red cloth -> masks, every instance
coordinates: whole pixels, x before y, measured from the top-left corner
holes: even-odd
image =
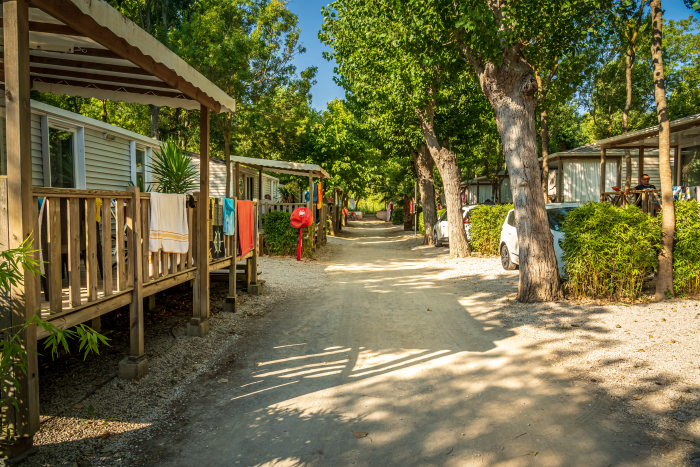
[[[238,200],[236,212],[238,223],[237,230],[241,255],[244,256],[254,249],[255,245],[254,240],[254,231],[253,206],[252,201],[248,201]]]

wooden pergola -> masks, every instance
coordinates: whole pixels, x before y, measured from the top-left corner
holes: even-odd
[[[203,160],[200,170],[199,205],[206,207],[209,199],[209,144],[210,112],[234,112],[236,102],[153,37],[101,0],[5,0],[3,4],[3,32],[4,36],[2,78],[5,84],[7,160],[9,248],[17,248],[35,232],[38,215],[32,179],[30,107],[30,90],[145,104],[200,110],[200,154]],[[128,301],[130,308],[131,334],[131,351],[125,366],[132,366],[135,374],[141,372],[145,361],[143,330],[143,288],[141,275],[149,270],[139,260],[148,253],[142,251],[140,209],[133,209],[133,216],[126,221],[130,229],[126,239],[133,247],[125,288],[118,288],[114,297],[103,297],[101,314]],[[8,407],[3,417],[18,433],[18,438],[2,441],[4,451],[11,457],[29,448],[39,427],[39,390],[37,360],[37,328],[31,325],[21,337],[28,353],[27,374],[15,371],[21,388],[16,395],[20,410]],[[182,281],[189,273],[195,280],[194,316],[187,333],[203,335],[208,328],[209,306],[209,273],[195,260],[208,258],[209,241],[199,241],[188,261],[170,261],[170,273],[179,265]],[[20,327],[36,314],[40,287],[38,278],[25,271],[24,283],[13,286],[10,292],[12,325]],[[136,187],[126,196],[121,192],[87,193],[92,190],[73,190],[62,192],[61,196],[77,198],[82,197],[122,198],[126,206],[138,205],[142,196]],[[196,237],[208,239],[208,209],[200,208],[196,214]],[[174,281],[174,276],[151,286],[152,290],[165,288]],[[43,192],[59,196],[58,189],[43,188]],[[88,304],[96,282],[93,278],[92,288],[88,286]],[[192,256],[197,267],[182,271],[183,264],[193,266]],[[99,300],[95,291],[93,301]]]

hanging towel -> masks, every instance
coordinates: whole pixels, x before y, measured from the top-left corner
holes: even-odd
[[[318,184],[314,184],[313,187],[314,192],[313,195],[313,203],[314,205],[318,204],[318,200],[319,188]]]
[[[253,205],[251,201],[244,201],[240,200],[238,203],[238,208],[236,212],[238,223],[238,234],[241,256],[247,255],[254,247]]]
[[[153,192],[151,196],[150,209],[150,226],[149,251],[156,252],[161,249],[168,253],[187,253],[189,240],[188,233],[188,224],[186,210],[186,196],[182,194],[166,194]]]
[[[212,198],[210,201],[210,209],[209,214],[210,222],[209,245],[210,249],[209,254],[210,259],[217,259],[225,257],[225,249],[223,239],[224,231],[224,205],[223,198]]]
[[[235,223],[234,212],[235,214],[234,200],[227,198],[223,198],[224,202],[224,234],[229,236],[234,235],[235,231]]]

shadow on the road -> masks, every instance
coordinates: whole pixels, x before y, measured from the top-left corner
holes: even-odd
[[[585,310],[566,302],[523,308],[509,298],[517,289],[516,274],[443,277],[441,267],[426,268],[419,256],[388,253],[370,262],[343,261],[327,267],[336,287],[362,287],[364,298],[346,296],[331,303],[315,302],[312,297],[285,304],[290,308],[309,307],[308,315],[288,316],[278,311],[260,322],[265,350],[250,342],[237,367],[231,369],[231,386],[204,379],[181,408],[184,418],[143,446],[150,465],[192,465],[198,461],[207,466],[451,465],[545,465],[554,466],[681,465],[688,460],[689,445],[660,423],[630,415],[636,402],[631,391],[624,398],[558,369],[561,361],[618,345],[618,339],[595,321],[597,315],[610,312],[601,307]],[[387,224],[367,223],[370,227],[347,226],[342,239],[373,247],[373,239],[414,243],[416,239],[372,236]],[[529,344],[509,344],[505,341],[531,327],[546,326],[556,337]],[[688,417],[680,425],[689,430],[697,410],[696,395],[658,411]],[[580,347],[565,346],[552,351],[544,348],[551,342],[571,337],[572,325],[588,333]],[[391,298],[394,293],[410,294],[417,313],[409,313]],[[381,316],[386,329],[373,329],[372,316]],[[338,333],[338,329],[352,331],[352,345]],[[310,330],[322,334],[311,344],[306,338]],[[653,389],[633,391],[643,397]],[[620,365],[618,360],[608,360],[605,365]],[[435,296],[443,297],[436,305],[430,304]],[[406,349],[395,344],[412,342]],[[396,228],[395,237],[404,234]]]

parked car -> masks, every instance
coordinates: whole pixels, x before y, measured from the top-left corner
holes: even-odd
[[[449,230],[447,218],[447,211],[445,211],[439,218],[433,229],[434,242],[436,247],[441,247],[443,241],[449,241]],[[467,235],[467,238],[470,242],[470,222],[467,213],[477,205],[462,206],[462,214],[464,223],[465,231]]]
[[[553,243],[555,255],[560,276],[565,276],[565,265],[562,259],[563,251],[561,248],[561,242],[563,235],[561,228],[563,222],[569,212],[581,206],[580,203],[548,203],[545,206],[547,212],[550,230],[553,237]],[[501,230],[500,245],[500,253],[502,265],[506,270],[516,269],[519,264],[519,247],[517,233],[514,216],[514,210],[510,210],[507,215]]]

